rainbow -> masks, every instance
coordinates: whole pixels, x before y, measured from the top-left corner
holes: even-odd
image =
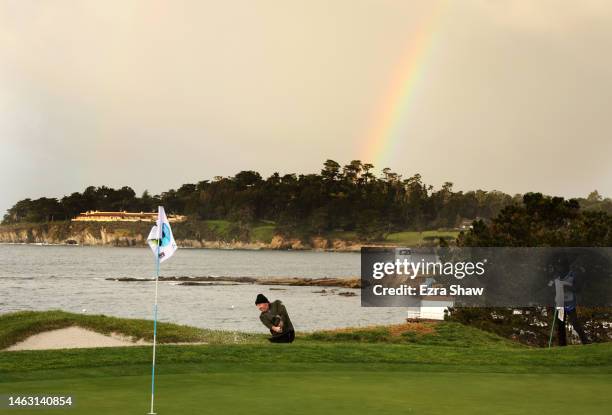
[[[409,112],[413,104],[414,92],[425,73],[427,58],[433,46],[435,37],[439,33],[443,12],[449,2],[448,0],[441,0],[432,3],[431,9],[425,18],[421,20],[419,27],[411,38],[401,61],[397,66],[386,93],[377,109],[360,153],[361,160],[365,162],[371,162],[376,166],[382,168],[390,159],[390,155],[399,141],[405,137],[404,133]]]

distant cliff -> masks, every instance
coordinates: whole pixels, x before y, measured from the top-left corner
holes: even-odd
[[[0,226],[0,243],[64,244],[73,244],[95,246],[118,246],[125,247],[146,245],[146,239],[153,223],[145,222],[77,222],[60,221],[44,223],[5,225]],[[319,237],[311,238],[306,241],[294,238],[288,238],[272,233],[261,238],[257,237],[256,232],[242,231],[235,236],[225,229],[221,230],[204,222],[193,222],[177,223],[172,225],[175,238],[180,247],[230,249],[269,249],[284,250],[288,249],[301,250],[315,249],[341,251],[358,251],[362,245],[357,242]]]

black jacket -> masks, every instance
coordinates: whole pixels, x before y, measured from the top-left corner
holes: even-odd
[[[273,302],[271,302],[268,311],[260,313],[260,320],[267,328],[271,330],[272,327],[279,325],[279,322],[282,322],[282,333],[295,330],[292,324],[286,309],[280,300],[276,300]],[[270,331],[273,335],[281,334]]]

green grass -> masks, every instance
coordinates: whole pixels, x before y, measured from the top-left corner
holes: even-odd
[[[501,413],[513,414],[608,413],[612,402],[609,392],[612,381],[612,349],[606,344],[550,349],[456,348],[452,347],[388,344],[333,344],[298,341],[290,345],[260,345],[162,346],[158,349],[157,406],[159,413],[186,414],[223,411],[233,414],[248,414],[283,408],[297,414],[325,413],[356,414],[387,413],[448,414]],[[105,349],[84,349],[65,351],[0,352],[0,388],[3,394],[70,394],[75,396],[76,407],[65,412],[73,414],[122,414],[145,413],[148,405],[150,348],[132,347]],[[24,410],[18,413],[40,413]]]
[[[274,366],[274,370],[307,370],[318,365],[335,365],[365,369],[396,369],[407,370],[412,367],[428,371],[530,373],[566,373],[579,372],[612,374],[612,344],[598,344],[551,349],[470,347],[432,346],[374,343],[332,343],[305,341],[299,338],[291,345],[254,344],[176,345],[160,345],[158,359],[165,373],[197,371],[204,368],[235,369],[268,367],[272,361],[280,364]],[[0,377],[2,381],[45,377],[43,373],[57,370],[90,369],[99,368],[109,374],[118,375],[138,375],[141,365],[147,366],[151,356],[151,346],[136,346],[125,348],[103,348],[7,352],[0,352]]]
[[[295,343],[288,345],[263,344],[259,335],[250,342],[235,345],[227,335],[218,344],[200,345],[162,345],[158,348],[157,413],[164,414],[224,413],[241,414],[282,411],[297,414],[396,414],[508,414],[609,413],[612,403],[612,343],[547,349],[526,347],[458,323],[439,323],[327,331],[298,335]],[[75,395],[76,407],[68,410],[53,410],[52,413],[85,414],[128,414],[148,412],[151,347],[138,347],[7,352],[0,352],[0,394],[70,394]],[[25,321],[27,313],[18,313],[0,318],[0,338],[11,331],[11,320]],[[40,321],[55,321],[58,312],[32,313]],[[41,409],[23,410],[14,411],[21,414],[40,413]],[[123,328],[140,325],[128,319]]]
[[[420,245],[427,241],[435,240],[441,237],[447,239],[456,239],[459,233],[458,231],[442,231],[431,230],[422,232],[414,231],[407,231],[391,233],[387,235],[385,242],[387,242],[409,246],[415,246]]]
[[[411,344],[464,347],[478,346],[483,347],[521,347],[521,345],[488,332],[454,322],[428,322],[386,326],[378,326],[337,330],[317,331],[310,333],[301,334],[301,339],[310,342],[325,342],[329,343],[350,342]],[[37,333],[72,326],[79,326],[104,334],[117,333],[131,337],[135,340],[142,339],[152,341],[152,324],[151,320],[118,318],[102,315],[88,315],[72,313],[59,310],[43,311],[25,311],[0,315],[0,349],[5,348]],[[204,329],[177,324],[158,322],[158,343],[201,342],[212,344],[259,343],[266,341],[263,335]]]
[[[414,344],[430,346],[477,347],[520,348],[525,346],[518,343],[488,332],[454,322],[427,322],[423,323],[410,323],[402,325],[382,326],[341,330],[317,331],[305,336],[304,340],[310,340],[326,342],[355,342],[376,343],[380,342],[398,344]]]
[[[222,239],[225,239],[229,237],[229,232],[232,222],[225,220],[207,220],[203,222],[217,235]]]
[[[86,328],[103,334],[118,333],[131,337],[135,340],[142,339],[152,342],[152,321],[139,319],[127,319],[98,315],[86,315],[55,310],[43,312],[27,311],[0,315],[0,350],[40,332],[74,326]],[[250,334],[226,332],[217,330],[206,330],[193,327],[168,323],[158,322],[158,334],[157,338],[160,343],[194,342],[221,343],[255,341],[262,341],[264,337]]]
[[[263,221],[253,225],[250,230],[250,238],[251,242],[259,242],[270,243],[276,231],[276,225],[271,221]],[[232,222],[227,220],[206,220],[205,223],[214,233],[220,240],[229,240],[233,239],[231,234]]]
[[[255,226],[251,229],[251,240],[254,242],[259,242],[270,243],[276,231],[276,225],[272,224],[263,224]]]
[[[230,371],[212,371],[202,366],[200,373],[162,374],[156,380],[156,412],[160,414],[196,414],[219,413],[234,414],[281,413],[302,414],[539,414],[608,414],[612,401],[609,393],[610,375],[580,375],[548,374],[544,375],[522,374],[509,376],[497,373],[442,373],[403,371],[352,370],[341,367],[319,367],[315,370],[288,372],[271,370],[234,372]],[[53,381],[31,381],[5,385],[2,393],[31,394],[72,394],[75,398],[75,408],[63,410],[48,410],[52,413],[81,414],[146,414],[149,409],[150,378],[146,375],[133,376],[85,376],[78,379],[60,379]],[[41,409],[12,411],[21,414],[39,414]]]

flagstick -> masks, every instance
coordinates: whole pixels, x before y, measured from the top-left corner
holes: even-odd
[[[548,344],[548,348],[551,348],[552,338],[554,329],[555,321],[557,316],[557,312],[558,312],[557,308],[555,306],[555,309],[551,326],[551,330]]]
[[[158,214],[157,225],[152,228],[147,239],[147,241],[156,255],[156,267],[155,290],[154,313],[153,353],[152,359],[151,380],[151,406],[149,415],[155,415],[154,408],[155,380],[156,348],[157,324],[158,300],[158,285],[160,273],[161,254],[164,260],[168,259],[176,251],[177,247],[170,226],[168,218],[166,216],[163,206],[158,206]]]
[[[154,326],[153,349],[152,367],[151,386],[151,407],[149,415],[155,415],[154,408],[154,400],[155,378],[155,371],[156,349],[156,330],[157,320],[158,298],[158,282],[160,270],[160,266],[159,253],[160,248],[161,240],[158,240],[156,260],[156,269],[155,290],[154,313]]]

